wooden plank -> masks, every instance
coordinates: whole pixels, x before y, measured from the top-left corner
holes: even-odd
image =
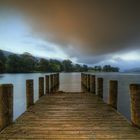
[[[125,140],[123,139],[132,140],[140,140],[140,131],[138,128],[132,127],[126,119],[115,111],[115,110],[108,105],[103,102],[102,99],[93,94],[85,93],[55,93],[55,94],[43,96],[34,106],[32,106],[20,117],[11,125],[5,129],[0,133],[0,139],[5,140],[10,139],[8,140],[13,140],[18,139],[16,140],[29,139],[27,140],[35,139],[40,140],[44,139],[53,140],[84,140],[90,139],[95,140],[93,139],[100,140]]]

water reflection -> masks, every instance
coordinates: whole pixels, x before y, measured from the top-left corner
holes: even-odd
[[[67,92],[81,92],[81,74],[79,73],[61,73],[60,76],[60,90]]]

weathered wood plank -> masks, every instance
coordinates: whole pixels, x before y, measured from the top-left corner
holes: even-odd
[[[46,95],[40,98],[40,99],[35,105],[30,107],[23,115],[16,120],[17,121],[5,129],[0,133],[0,140],[21,140],[26,139],[30,140],[35,139],[40,140],[44,139],[49,140],[57,140],[55,139],[62,140],[87,140],[91,139],[102,140],[125,140],[123,139],[132,140],[140,140],[140,131],[138,128],[132,127],[126,119],[115,111],[115,110],[108,105],[103,103],[102,99],[93,94],[85,93],[57,93],[50,95]]]

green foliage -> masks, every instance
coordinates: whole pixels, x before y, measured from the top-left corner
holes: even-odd
[[[119,68],[117,67],[113,67],[110,65],[106,65],[102,67],[100,66],[96,66],[92,68],[90,68],[90,71],[101,72],[119,72]]]
[[[0,50],[0,73],[4,73],[6,69],[5,62],[6,62],[6,58],[3,52]]]
[[[72,61],[68,60],[64,60],[62,63],[63,67],[63,70],[66,72],[72,72],[73,70],[73,68]]]
[[[119,72],[119,68],[110,66],[111,65],[106,65],[103,67],[103,71],[106,72]]]
[[[20,68],[21,66],[21,72],[26,72],[24,73],[29,72],[33,72],[35,68],[36,63],[36,59],[30,54],[29,53],[25,53],[20,56],[21,63],[20,61],[21,65]]]
[[[22,73],[39,72],[85,72],[89,71],[108,72],[118,72],[119,70],[119,68],[110,66],[111,65],[106,65],[103,67],[99,66],[91,67],[86,66],[88,65],[73,64],[71,60],[57,61],[59,60],[52,59],[48,60],[41,58],[43,59],[38,59],[34,57],[30,54],[29,53],[25,53],[21,55],[12,54],[7,57],[6,58],[1,50],[0,52],[0,73],[8,72],[9,73]]]
[[[37,71],[46,72],[48,71],[49,65],[49,61],[45,59],[40,59],[36,66],[37,66],[36,69]]]
[[[10,55],[7,60],[6,67],[7,72],[13,73],[17,73],[21,71],[21,59],[18,55],[14,54],[12,55]]]

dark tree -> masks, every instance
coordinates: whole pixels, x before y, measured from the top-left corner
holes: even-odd
[[[72,61],[68,60],[65,60],[62,62],[63,66],[63,70],[66,72],[72,72],[73,70],[73,68]]]
[[[87,72],[88,70],[88,66],[87,65],[83,65],[83,69],[82,67],[83,71],[83,72]]]
[[[6,66],[7,72],[14,73],[22,72],[21,71],[21,61],[20,56],[19,56],[15,54],[11,55],[10,54],[7,60]]]
[[[20,66],[21,72],[33,72],[35,70],[36,60],[32,55],[28,53],[25,53],[20,56],[21,64]]]
[[[40,59],[40,60],[37,66],[37,71],[44,72],[48,72],[49,70],[49,61],[45,59]]]
[[[0,50],[0,73],[4,73],[6,70],[6,58],[3,52]]]

